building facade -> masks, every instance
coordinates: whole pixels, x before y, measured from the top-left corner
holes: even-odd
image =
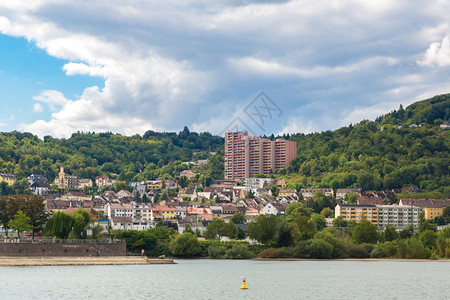
[[[255,175],[260,173],[269,174],[282,168],[288,165],[292,160],[296,158],[297,148],[297,143],[293,141],[278,139],[274,141],[264,138],[253,136],[248,136],[248,132],[225,132],[225,158],[224,171],[225,179],[238,180],[242,181]]]

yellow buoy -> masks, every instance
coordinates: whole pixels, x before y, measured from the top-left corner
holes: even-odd
[[[242,284],[241,289],[248,289],[247,284],[246,286],[246,281],[244,278]]]

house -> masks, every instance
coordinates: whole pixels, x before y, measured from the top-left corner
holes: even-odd
[[[141,184],[143,183],[139,184],[135,187],[135,191],[142,195],[143,194],[147,192],[147,185],[145,184]]]
[[[343,189],[337,189],[336,194],[336,198],[339,199],[344,199],[347,194],[350,193],[355,193],[361,195],[362,188],[345,188]]]
[[[286,186],[286,183],[284,179],[280,179],[276,181],[275,185],[278,187],[282,188],[286,188],[287,184]]]
[[[109,178],[109,176],[105,175],[100,175],[102,176],[98,176],[95,178],[95,182],[99,189],[100,189],[104,186],[112,186],[117,181],[114,179]]]
[[[196,174],[190,170],[185,170],[179,173],[181,174],[179,175],[180,177],[184,176],[188,178],[189,179],[191,179],[196,176]]]
[[[439,127],[441,129],[449,129],[450,127],[450,123],[448,122],[444,122],[440,124]]]
[[[32,194],[36,195],[40,195],[45,194],[49,192],[49,188],[48,187],[45,183],[38,181],[34,182],[30,185],[30,190]]]
[[[175,215],[177,219],[181,220],[185,220],[187,215],[187,209],[188,208],[177,205],[175,205],[174,207],[175,211]]]
[[[309,188],[307,189],[301,189],[300,193],[302,194],[304,198],[311,197],[313,196],[316,191],[322,191],[325,195],[326,196],[333,196],[334,194],[333,189],[331,188]]]
[[[383,205],[384,203],[382,198],[381,197],[371,196],[360,196],[359,198],[358,196],[357,203],[359,205]]]
[[[176,210],[174,207],[159,205],[153,205],[151,209],[152,213],[152,215],[159,216],[163,216],[161,217],[165,220],[172,219],[177,219]]]
[[[196,223],[200,222],[204,220],[211,220],[213,219],[213,215],[210,209],[209,208],[201,207],[188,207],[187,210],[187,221],[190,222]]]
[[[450,199],[445,200],[441,199],[405,199],[401,198],[398,205],[414,206],[422,208],[425,214],[425,219],[430,220],[434,218],[443,214],[445,208],[450,206]]]
[[[420,192],[420,189],[416,186],[411,186],[407,187],[403,187],[401,190],[401,191],[405,191],[409,193],[415,194]]]
[[[193,189],[180,189],[178,193],[178,196],[184,199],[185,198],[189,198],[191,202],[192,201],[197,198],[197,194],[195,190]]]
[[[80,201],[87,200],[91,200],[92,196],[91,195],[87,195],[84,193],[80,191],[70,191],[65,194],[61,196],[61,199],[68,201],[69,200],[76,200]]]
[[[264,188],[274,183],[274,179],[268,178],[246,178],[245,181],[245,188],[247,192],[251,190],[255,190],[259,188]]]
[[[93,185],[93,183],[91,179],[84,178],[80,178],[79,181],[79,187],[77,188],[82,189],[85,187],[92,187]]]
[[[128,197],[132,197],[132,193],[127,190],[120,190],[117,194],[117,196],[119,199]]]
[[[33,174],[29,176],[28,175],[27,179],[30,185],[30,187],[33,183],[38,182],[42,184],[46,184],[48,183],[48,179],[44,176],[39,174]]]
[[[153,181],[149,181],[145,184],[147,185],[147,190],[160,191],[161,191],[163,186],[163,182],[159,180],[155,180]]]
[[[9,185],[13,185],[17,178],[16,178],[14,174],[6,173],[0,173],[0,182],[3,181],[5,181]]]
[[[292,196],[296,195],[296,190],[294,189],[281,189],[278,194],[279,197],[283,197]]]
[[[126,217],[130,217],[132,223],[132,218],[134,215],[134,211],[135,211],[132,204],[128,203],[124,204],[125,203],[108,203],[105,207],[105,213],[108,217],[110,219],[114,217],[119,217],[121,218]]]
[[[263,209],[261,211],[261,215],[266,215],[270,214],[280,216],[280,215],[284,215],[285,210],[285,206],[282,205],[282,204],[275,202],[271,203],[269,203],[265,205]]]
[[[119,217],[115,216],[110,218],[109,217],[111,228],[111,229],[116,230],[130,230],[134,229],[132,217],[125,217],[127,216]]]
[[[163,182],[166,188],[171,189],[177,189],[178,187],[178,182],[175,180],[163,180]]]

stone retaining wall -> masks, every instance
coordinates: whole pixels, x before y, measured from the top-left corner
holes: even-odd
[[[0,256],[97,256],[99,250],[101,256],[126,256],[126,243],[95,243],[81,244],[59,243],[41,243],[37,242],[33,243],[22,243],[0,243]]]

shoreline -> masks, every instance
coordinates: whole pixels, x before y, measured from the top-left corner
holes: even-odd
[[[264,261],[371,261],[375,262],[380,261],[405,262],[450,262],[450,259],[413,259],[391,258],[352,258],[330,259],[318,259],[298,258],[253,258],[253,260]]]
[[[171,259],[161,259],[155,258],[155,259],[138,256],[122,256],[78,257],[28,257],[6,256],[0,256],[0,266],[66,266],[99,265],[149,265],[172,264],[177,264]]]

